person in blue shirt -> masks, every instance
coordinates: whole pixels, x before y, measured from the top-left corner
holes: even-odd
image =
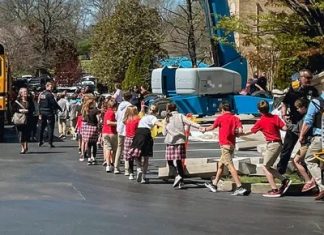
[[[323,109],[324,91],[323,92],[324,84],[324,78],[321,81],[322,88],[322,92],[321,96],[317,99],[313,99],[310,103],[306,114],[304,120],[299,137],[299,142],[303,143],[307,132],[311,128],[313,129],[312,134],[312,138],[311,143],[308,150],[306,154],[305,161],[307,165],[309,171],[313,178],[314,178],[319,189],[319,194],[315,198],[315,200],[324,200],[324,186],[321,179],[321,171],[320,164],[319,160],[314,157],[314,153],[319,152],[322,150],[321,136],[322,132],[321,120],[322,118],[321,109]]]

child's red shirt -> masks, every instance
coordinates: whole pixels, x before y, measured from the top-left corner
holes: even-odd
[[[102,133],[105,134],[115,134],[117,133],[116,129],[116,125],[109,125],[108,126],[107,121],[116,122],[116,119],[114,110],[111,108],[110,108],[105,112],[104,116],[103,123]]]
[[[233,113],[227,112],[220,116],[215,119],[213,126],[215,128],[219,127],[219,143],[221,146],[224,145],[228,145],[235,146],[236,131],[236,129],[241,128],[242,128],[242,124],[239,118],[234,115]]]
[[[262,114],[261,118],[254,125],[251,130],[252,133],[257,133],[255,132],[261,131],[265,137],[266,141],[268,141],[281,142],[280,129],[282,129],[285,125],[285,124],[279,117],[279,116],[268,113],[269,114]]]
[[[78,117],[77,115],[76,129],[81,130],[83,117],[81,116],[83,115],[79,115]]]
[[[141,119],[137,116],[132,119],[127,120],[125,124],[125,128],[126,136],[127,137],[131,138],[134,137],[140,120]]]

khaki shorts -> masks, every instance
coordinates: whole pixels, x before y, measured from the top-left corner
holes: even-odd
[[[104,149],[105,148],[107,150],[111,150],[116,151],[117,147],[117,135],[111,135],[103,134]]]
[[[266,150],[263,155],[264,156],[263,165],[269,168],[273,166],[278,157],[281,152],[282,148],[282,143],[280,142],[275,142],[271,143],[267,143],[266,146]]]
[[[232,160],[234,152],[234,147],[229,147],[231,148],[226,147],[225,149],[225,147],[221,147],[221,157],[219,162],[225,164],[223,165],[227,166],[231,164],[233,165],[233,160]]]
[[[299,159],[304,159],[306,155],[306,153],[309,147],[309,145],[305,145],[301,146],[295,155],[294,158],[298,156],[299,156]]]

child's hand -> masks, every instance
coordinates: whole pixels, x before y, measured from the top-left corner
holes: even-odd
[[[200,132],[205,133],[206,132],[206,128],[204,127],[200,127],[199,130]]]

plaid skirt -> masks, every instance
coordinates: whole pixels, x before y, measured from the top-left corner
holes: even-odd
[[[89,123],[83,122],[82,125],[81,133],[82,139],[85,142],[97,142],[98,138],[98,131],[97,126],[93,126],[88,124]]]
[[[166,145],[166,150],[165,157],[167,161],[170,160],[181,160],[186,158],[186,151],[185,144],[179,144],[175,145]]]
[[[129,157],[132,158],[138,158],[143,156],[146,157],[153,157],[153,140],[152,138],[150,129],[146,128],[138,128],[136,131],[135,137],[134,137],[130,148],[128,152]]]
[[[133,158],[127,153],[130,151],[133,140],[133,137],[125,137],[124,144],[123,157],[124,155],[125,160],[129,160]]]

